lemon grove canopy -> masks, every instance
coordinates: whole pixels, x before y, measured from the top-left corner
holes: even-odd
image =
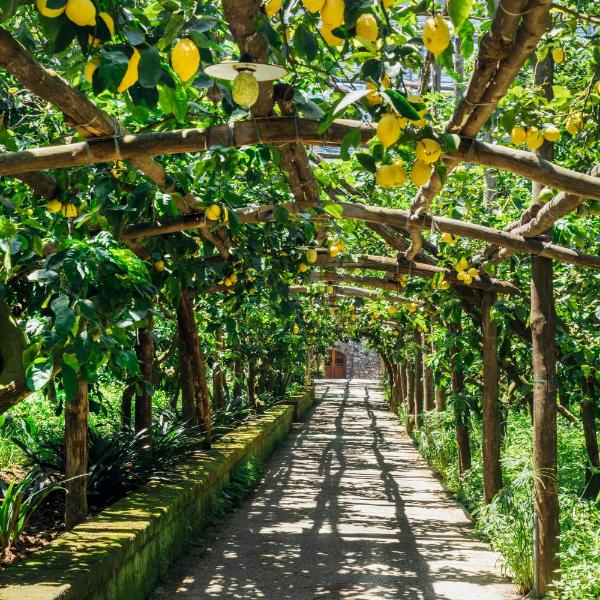
[[[592,335],[598,341],[599,308],[590,299],[575,310],[573,304],[597,290],[600,199],[598,118],[600,103],[598,24],[592,3],[557,5],[545,0],[414,2],[358,0],[258,0],[118,2],[99,0],[0,1],[1,175],[0,237],[5,255],[1,292],[3,369],[0,373],[0,407],[4,411],[56,379],[62,381],[72,414],[72,475],[81,470],[88,384],[107,363],[152,381],[152,315],[174,313],[186,381],[188,414],[203,426],[210,442],[211,414],[204,353],[194,312],[200,305],[208,321],[227,315],[228,328],[254,302],[293,322],[288,331],[310,344],[341,329],[369,338],[382,355],[391,381],[393,410],[406,395],[406,347],[439,329],[460,337],[462,314],[480,328],[483,342],[483,407],[485,492],[490,499],[501,487],[498,336],[506,356],[512,343],[531,355],[538,532],[538,592],[546,591],[557,565],[558,513],[556,481],[556,364],[593,397],[600,385],[588,367],[599,359],[598,344],[587,344],[588,353],[572,349]],[[469,469],[467,406],[456,411],[460,471]],[[151,392],[138,389],[136,426],[146,427],[151,417]],[[593,410],[585,425],[590,463],[599,466]],[[77,480],[68,522],[78,522],[86,510]],[[327,329],[318,314],[325,299],[335,313]],[[126,351],[132,331],[144,349],[135,357]],[[448,368],[455,371],[460,348],[452,343]],[[23,346],[25,361],[10,360],[8,349]],[[418,415],[428,401],[417,395],[409,414]],[[515,362],[500,361],[508,379],[515,379]],[[555,287],[565,301],[557,322]],[[461,394],[461,378],[452,376],[452,393]]]

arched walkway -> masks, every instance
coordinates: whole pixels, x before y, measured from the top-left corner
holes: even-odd
[[[156,599],[196,599],[205,598],[310,600],[318,598],[492,600],[518,597],[513,587],[500,577],[497,556],[474,537],[470,524],[461,507],[446,494],[385,406],[378,383],[365,380],[323,381],[317,384],[318,403],[307,423],[291,435],[269,462],[264,480],[250,500],[199,536],[191,550],[175,566],[156,594]]]

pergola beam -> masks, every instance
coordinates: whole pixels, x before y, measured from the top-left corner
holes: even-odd
[[[13,176],[46,169],[65,168],[104,163],[126,159],[134,161],[152,156],[205,151],[213,147],[237,147],[260,144],[285,144],[299,141],[311,145],[340,145],[348,132],[359,128],[363,145],[373,137],[375,131],[372,127],[356,121],[338,120],[324,133],[319,133],[320,122],[292,117],[267,117],[214,126],[207,129],[192,129],[124,135],[109,139],[91,139],[86,142],[36,148],[15,152],[0,154],[0,176]],[[589,199],[600,199],[600,180],[590,175],[579,173],[544,160],[528,152],[478,141],[463,137],[457,151],[445,154],[446,158],[474,163],[506,170],[551,187]]]
[[[333,294],[326,294],[330,297],[342,296],[349,297],[356,297],[371,300],[384,300],[397,303],[398,304],[409,304],[413,302],[410,299],[393,294],[384,296],[371,290],[341,285],[332,285],[333,290]],[[290,286],[290,292],[294,294],[312,294],[313,292],[308,286]]]

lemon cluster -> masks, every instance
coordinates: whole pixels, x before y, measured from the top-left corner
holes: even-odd
[[[471,285],[474,278],[478,276],[478,270],[473,267],[469,268],[469,264],[467,260],[463,257],[456,263],[455,268],[457,272],[457,278],[465,284],[467,285]]]
[[[70,202],[62,202],[58,199],[52,199],[47,202],[46,207],[50,212],[55,214],[62,213],[64,217],[70,218],[74,218],[78,217],[79,213],[78,209],[76,205]]]
[[[554,125],[550,124],[545,126],[542,130],[535,126],[531,126],[526,128],[521,126],[515,126],[511,132],[511,140],[514,145],[520,145],[525,144],[529,150],[535,150],[542,146],[544,141],[555,142],[560,139],[560,130]]]

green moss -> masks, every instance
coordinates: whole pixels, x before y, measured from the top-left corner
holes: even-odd
[[[159,578],[179,555],[192,533],[203,527],[221,491],[229,482],[230,474],[236,466],[251,459],[264,460],[278,442],[285,437],[292,424],[292,406],[281,405],[268,411],[250,423],[223,437],[210,451],[201,453],[192,460],[181,466],[182,479],[168,484],[157,482],[123,499],[52,543],[29,559],[3,572],[0,600],[77,600],[142,599],[153,589]]]

